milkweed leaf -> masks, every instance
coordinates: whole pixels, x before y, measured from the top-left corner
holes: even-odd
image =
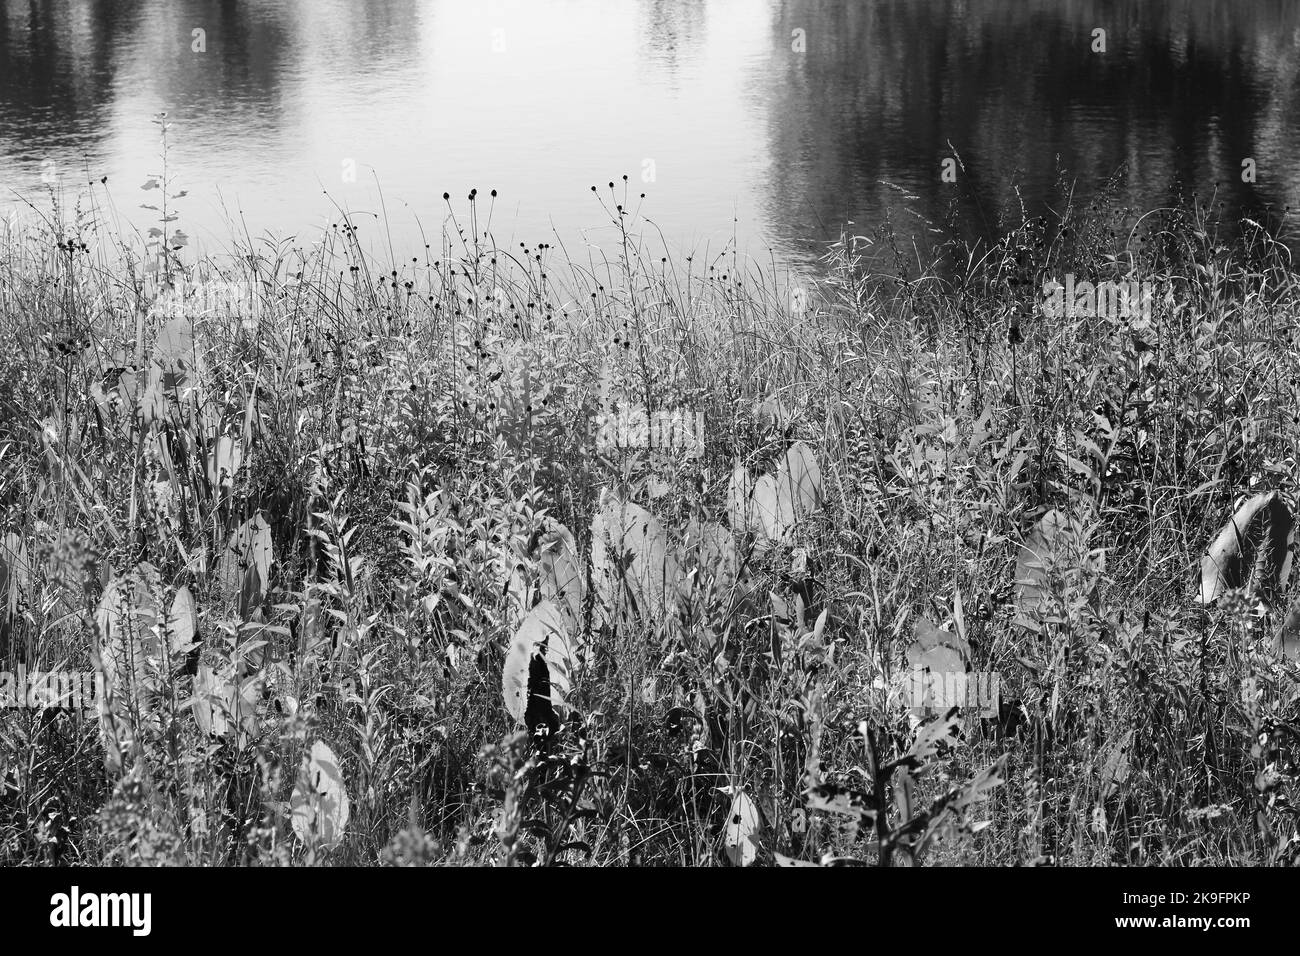
[[[502,677],[502,690],[505,707],[517,724],[524,725],[531,700],[539,694],[556,713],[563,711],[571,685],[573,660],[564,617],[554,603],[546,601],[533,608],[524,619],[517,631],[503,666]],[[545,664],[545,671],[539,674],[534,666],[535,659]]]
[[[1267,598],[1273,598],[1285,585],[1291,571],[1294,521],[1289,509],[1277,491],[1256,494],[1241,505],[1210,546],[1201,563],[1199,602],[1211,604],[1226,590],[1247,587]]]
[[[304,844],[336,847],[342,840],[349,816],[349,801],[344,779],[338,760],[331,749],[323,741],[317,741],[311,748],[310,756],[304,759],[304,764],[290,801],[291,822],[295,833]]]
[[[652,624],[665,620],[675,607],[676,593],[681,575],[677,558],[669,552],[666,532],[656,517],[636,504],[624,501],[606,489],[601,492],[600,507],[592,522],[592,582],[596,597],[595,615],[597,624],[636,619]]]
[[[750,866],[757,859],[760,847],[759,840],[762,825],[760,813],[756,804],[745,792],[738,789],[735,793],[729,810],[724,839],[727,856],[734,866]]]

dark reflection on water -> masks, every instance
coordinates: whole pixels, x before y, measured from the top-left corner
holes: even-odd
[[[792,235],[816,235],[842,217],[870,226],[887,203],[913,210],[929,222],[942,223],[955,206],[958,226],[968,235],[995,236],[1002,221],[1018,222],[1021,199],[1031,215],[1061,207],[1067,195],[1085,202],[1110,186],[1117,200],[1142,209],[1168,201],[1174,188],[1205,199],[1214,191],[1230,210],[1295,207],[1300,190],[1300,4],[1282,0],[1243,3],[1074,0],[990,0],[986,2],[833,4],[810,0],[782,3],[775,30],[782,37],[803,25],[823,46],[819,54],[791,59],[778,75],[754,74],[774,108],[769,126],[770,175],[762,190],[768,215]],[[938,182],[939,162],[956,151],[965,167],[955,187]],[[1242,183],[1242,160],[1256,159],[1257,183]],[[1092,53],[1092,30],[1106,28],[1106,53]],[[882,181],[899,185],[918,197],[904,203]]]
[[[847,220],[866,233],[888,218],[904,236],[990,238],[1029,215],[1105,193],[1138,209],[1168,202],[1173,188],[1261,214],[1300,206],[1300,3],[1283,0],[647,0],[616,5],[592,0],[266,0],[1,0],[0,40],[0,208],[11,209],[14,189],[43,207],[42,175],[71,199],[88,179],[109,176],[106,212],[142,229],[151,225],[138,187],[161,163],[153,114],[166,109],[171,121],[169,171],[190,195],[178,204],[183,228],[218,247],[236,218],[252,232],[309,233],[330,221],[335,203],[365,215],[385,208],[393,241],[406,249],[435,239],[447,214],[441,193],[500,190],[491,228],[499,241],[606,240],[613,234],[588,187],[629,175],[628,198],[676,246],[719,251],[734,237],[760,257],[769,241],[788,262],[807,261]],[[940,182],[940,162],[955,153],[963,161],[956,185]],[[1257,163],[1258,182],[1241,182],[1242,159]],[[1095,28],[1106,29],[1106,53],[1090,50]],[[201,28],[207,52],[191,49]]]

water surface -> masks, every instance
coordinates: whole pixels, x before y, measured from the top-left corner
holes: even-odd
[[[1264,215],[1300,205],[1300,4],[1292,0],[394,0],[0,0],[0,211],[13,211],[20,195],[47,212],[46,182],[55,185],[69,211],[78,199],[130,228],[149,229],[158,192],[138,188],[162,169],[156,113],[171,121],[167,169],[180,198],[176,224],[207,251],[227,246],[232,229],[308,241],[347,208],[368,235],[406,255],[441,233],[448,211],[444,191],[462,216],[471,187],[480,191],[479,226],[488,226],[487,192],[498,191],[489,226],[499,244],[564,240],[569,253],[585,259],[584,241],[609,248],[617,233],[590,186],[616,181],[618,200],[648,219],[644,232],[674,249],[721,251],[734,239],[747,254],[806,264],[848,220],[861,233],[889,220],[902,235],[994,237],[1025,208],[1032,215],[1106,194],[1141,208],[1168,202],[1171,188]],[[955,185],[940,181],[941,162],[956,153],[964,166]],[[1255,159],[1258,182],[1241,182],[1241,162]],[[1091,51],[1097,28],[1106,30],[1107,52]]]

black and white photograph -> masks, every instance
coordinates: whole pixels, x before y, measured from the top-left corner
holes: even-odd
[[[290,888],[360,867],[413,893],[435,884],[403,870],[565,869],[516,893],[569,893],[583,870],[690,870],[712,894],[792,868],[846,868],[845,889],[897,867],[950,871],[905,878],[933,893],[964,869],[1016,874],[1024,910],[1069,870],[1108,875],[1074,912],[1114,939],[1164,927],[1241,940],[1271,917],[1245,880],[1300,864],[1300,265],[1300,0],[0,0],[0,878],[43,888],[22,917],[33,925],[159,938],[179,878],[127,876],[167,868],[268,873]],[[285,922],[302,907],[249,885],[247,908]],[[922,926],[937,898],[897,912]]]

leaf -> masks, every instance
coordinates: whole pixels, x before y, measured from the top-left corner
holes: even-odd
[[[1288,610],[1282,625],[1274,641],[1274,650],[1289,660],[1300,663],[1300,602],[1293,600],[1292,606]]]
[[[184,401],[203,373],[203,363],[195,348],[192,325],[190,319],[179,317],[170,320],[161,328],[155,340],[147,375],[147,381],[140,405],[140,412],[146,425],[157,419],[164,418],[172,404],[185,416],[188,406]]]
[[[533,603],[533,593],[529,584],[526,566],[515,557],[511,551],[503,549],[489,564],[496,581],[504,581],[504,593],[507,610],[507,620],[511,622],[517,621],[530,610]],[[503,565],[507,570],[502,570]]]
[[[971,804],[988,799],[994,790],[1005,783],[1006,755],[1003,755],[972,778],[961,791],[960,796],[953,804],[957,807],[965,807]],[[981,829],[988,824],[986,820]]]
[[[165,367],[189,366],[194,362],[195,348],[192,323],[188,318],[178,317],[167,321],[160,330],[154,342],[153,353],[154,361]]]
[[[298,654],[303,657],[328,651],[329,637],[324,625],[326,615],[320,599],[311,598],[305,601],[298,623]]]
[[[20,595],[30,587],[31,567],[25,543],[18,534],[11,532],[6,534],[0,549],[0,619],[16,617]]]
[[[914,628],[914,640],[907,650],[907,659],[912,670],[928,668],[933,673],[965,673],[970,660],[970,649],[968,644],[957,634],[940,629],[923,616],[917,616]]]
[[[548,704],[553,712],[563,710],[570,689],[573,664],[571,649],[566,635],[567,627],[562,613],[552,602],[544,601],[531,610],[518,629],[504,663],[502,674],[502,693],[506,708],[518,725],[524,725],[530,702],[542,690],[540,677],[545,677],[546,688],[539,705],[544,708]],[[533,661],[539,658],[546,668],[543,674],[537,675]]]
[[[305,759],[301,774],[290,801],[291,820],[294,832],[305,845],[337,846],[342,840],[349,816],[349,802],[345,784],[339,763],[332,750],[323,741],[317,741],[311,748],[310,757]]]
[[[1219,534],[1202,560],[1199,602],[1205,604],[1213,603],[1227,590],[1248,586],[1270,600],[1284,587],[1291,569],[1294,521],[1289,509],[1277,491],[1259,493],[1243,503]]]
[[[237,731],[236,746],[243,748],[258,732],[257,708],[262,696],[262,677],[260,672],[250,672],[249,659],[259,653],[265,642],[253,640],[243,643],[233,659],[226,654],[213,649],[206,650],[201,656],[194,683],[193,708],[196,720],[202,733],[226,738]]]
[[[125,579],[111,577],[103,593],[96,616],[96,624],[99,641],[98,649],[105,676],[106,690],[125,705],[147,710],[146,694],[157,688],[156,669],[160,663],[162,644],[158,634],[158,616],[145,583],[138,570]]]
[[[1102,751],[1105,756],[1100,773],[1100,797],[1104,800],[1127,781],[1130,772],[1129,757],[1134,730],[1130,729],[1111,743]]]
[[[735,464],[729,488],[729,512],[733,529],[739,532],[753,531],[758,535],[760,549],[769,544],[786,544],[799,523],[820,508],[822,501],[822,483],[819,469],[811,451],[804,442],[795,442],[781,457],[775,473],[752,479],[742,464]]]
[[[274,559],[270,529],[261,512],[241,524],[232,534],[218,569],[218,581],[225,596],[235,596],[244,585],[246,571],[250,566],[256,568],[260,588],[264,590],[270,579],[270,570]]]
[[[941,746],[952,744],[960,731],[960,719],[957,715],[956,708],[920,726],[917,730],[917,735],[908,753],[919,762],[926,762],[937,753]]]
[[[806,807],[810,811],[831,813],[855,819],[860,824],[865,825],[873,823],[877,814],[874,795],[828,782],[824,782],[809,788],[806,794]]]
[[[158,577],[150,564],[141,563],[127,578],[116,578],[111,572],[96,613],[97,653],[104,681],[104,692],[100,712],[102,737],[105,745],[105,762],[110,773],[120,773],[139,752],[137,744],[139,727],[142,721],[155,722],[154,707],[161,688],[159,673],[167,665],[163,658],[159,615],[154,606],[146,580]]]
[[[187,653],[194,645],[197,629],[197,612],[193,596],[188,586],[182,586],[177,591],[167,618],[167,632],[169,652],[174,655]]]
[[[755,482],[743,465],[738,462],[734,466],[729,485],[728,498],[729,520],[732,528],[736,533],[757,532],[761,531],[761,525],[753,509],[752,498]]]
[[[824,640],[823,636],[829,613],[829,608],[823,608],[815,621],[812,631],[812,636],[818,643]]]
[[[702,629],[699,635],[707,647],[713,647],[725,630],[731,613],[757,599],[760,591],[758,583],[738,554],[733,531],[715,522],[702,522],[693,517],[688,524],[680,556],[679,606],[688,607],[695,601],[702,601],[701,607],[723,606],[722,613],[717,616],[706,613],[701,621]]]
[[[245,571],[238,599],[238,612],[241,620],[246,622],[251,620],[256,609],[262,602],[263,594],[261,581],[256,564],[250,563]]]
[[[958,634],[940,629],[922,615],[915,619],[913,643],[906,650],[908,669],[900,677],[909,684],[907,692],[914,713],[919,715],[926,710],[942,710],[941,697],[935,695],[935,680],[946,682],[939,686],[946,686],[952,675],[966,674],[969,669],[971,654],[969,644]],[[927,670],[930,678],[923,676]]]
[[[592,580],[597,598],[595,609],[598,626],[616,620],[629,621],[634,617],[652,625],[661,622],[674,610],[680,571],[677,559],[668,552],[666,533],[657,518],[640,506],[622,500],[604,488],[600,498],[600,508],[592,521]]]
[[[750,505],[750,526],[758,533],[763,546],[770,542],[780,542],[785,536],[788,530],[781,517],[780,491],[776,475],[766,474],[761,476],[754,482]]]
[[[779,399],[773,398],[758,404],[754,410],[755,417],[760,427],[783,433],[793,424],[793,416]]]
[[[193,710],[197,724],[204,735],[224,737],[230,732],[237,714],[237,695],[234,680],[234,666],[228,658],[208,652],[201,656],[194,681],[193,693],[194,699]]]
[[[584,595],[583,567],[579,559],[576,542],[570,531],[558,521],[547,519],[546,528],[539,542],[539,578],[542,598],[555,604],[564,618],[571,634],[576,636],[580,628]]]
[[[776,473],[778,516],[783,526],[790,529],[819,509],[822,501],[822,481],[819,469],[811,449],[800,440],[788,447]]]
[[[743,790],[737,790],[733,798],[724,835],[727,856],[734,866],[750,866],[757,858],[760,847],[758,837],[761,832],[761,819],[757,805]]]
[[[207,455],[207,476],[212,488],[229,488],[233,483],[233,479],[239,470],[243,460],[243,447],[239,439],[224,435],[218,438]]]
[[[697,568],[695,586],[710,586],[716,590],[727,590],[737,582],[739,571],[739,562],[732,532],[716,522],[701,522],[693,518],[687,527],[686,544],[686,565]]]
[[[1040,617],[1046,608],[1049,599],[1048,582],[1048,568],[1074,543],[1082,538],[1084,529],[1077,519],[1058,510],[1051,510],[1042,517],[1019,550],[1015,574],[1017,612],[1013,623],[1028,630],[1038,630]]]
[[[251,521],[251,527],[249,531],[249,551],[251,564],[257,568],[263,588],[269,583],[271,567],[274,559],[270,528],[263,516],[259,512]]]

